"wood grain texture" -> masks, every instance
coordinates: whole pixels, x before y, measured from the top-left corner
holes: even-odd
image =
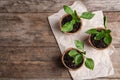
[[[11,61],[13,62],[7,61],[2,61],[1,63],[0,61],[1,67],[0,65],[0,70],[2,73],[0,75],[1,77],[12,78],[12,77],[15,78],[39,78],[39,77],[43,78],[50,77],[50,78],[54,77],[52,78],[57,77],[64,77],[62,78],[66,77],[67,74],[68,76],[67,70],[61,67],[62,68],[57,68],[61,66],[54,65],[52,65],[57,63],[51,62],[47,62],[33,61],[35,62],[29,61],[19,61],[21,62],[17,61]],[[62,70],[62,74],[61,72]]]
[[[63,5],[71,5],[75,0],[0,0],[0,80],[72,80],[68,72],[61,63],[61,54],[59,48],[51,30],[49,24],[47,20],[47,17],[62,8]],[[120,80],[120,67],[119,69],[120,63],[120,53],[119,55],[120,49],[120,32],[119,28],[120,24],[120,0],[81,0],[86,6],[87,7],[89,11],[99,10],[103,10],[108,19],[108,25],[109,27],[112,31],[113,41],[113,45],[114,45],[116,50],[115,51],[113,55],[111,55],[111,59],[115,70],[115,75],[108,77],[104,78],[92,79],[90,80]]]
[[[66,4],[67,5],[71,5],[74,1],[78,1],[76,0],[0,0],[0,12],[55,12],[62,8],[62,6]],[[87,7],[88,9],[94,11],[92,10],[97,10],[112,11],[118,11],[120,10],[119,6],[120,8],[120,0],[81,0]]]
[[[50,15],[54,13],[51,13],[21,13],[0,13],[0,46],[57,46],[57,44],[52,32],[48,23],[47,18]],[[120,21],[120,12],[106,12],[105,14],[108,18],[108,24],[109,28],[113,30],[112,34],[113,34],[113,43],[117,45],[118,45],[120,41],[119,37],[120,37],[119,33],[120,33],[118,30],[116,33],[116,28],[119,29]],[[114,40],[115,37],[116,40]]]
[[[57,46],[57,45],[52,32],[49,25],[47,19],[47,15],[48,17],[49,13],[39,13],[31,14],[33,13],[18,14],[14,13],[16,14],[2,13],[0,15],[0,46]]]
[[[13,47],[15,48],[11,47],[0,47],[0,66],[0,77],[6,77],[23,78],[28,78],[33,77],[37,78],[42,77],[50,77],[54,78],[59,77],[64,78],[68,78],[70,77],[68,73],[61,63],[61,59],[60,61],[61,56],[58,48],[52,47],[53,48],[47,47],[49,48],[39,47]],[[120,71],[119,64],[120,66],[120,61],[119,57],[120,57],[119,51],[120,53],[120,48],[116,48],[116,50],[112,56],[111,57],[113,65],[115,70],[115,74],[113,76],[107,77],[111,79],[114,78],[119,79],[120,77]]]
[[[58,47],[56,42],[49,25],[47,21],[47,16],[52,14],[54,13],[0,13],[0,58],[0,65],[1,63],[0,70],[0,77],[3,78],[11,78],[9,77],[18,78],[42,78],[48,77],[52,79],[56,78],[70,79],[69,73],[67,71],[62,65],[60,62],[60,57],[61,55]],[[116,80],[120,78],[120,67],[119,69],[120,63],[120,57],[119,53],[120,49],[120,43],[119,45],[120,39],[120,33],[119,29],[120,23],[120,12],[105,12],[106,17],[107,15],[108,21],[108,25],[111,30],[112,28],[113,43],[115,46],[116,50],[114,54],[111,57],[115,71],[115,75],[105,78],[101,78],[99,79],[107,80],[116,79]],[[32,36],[33,38],[34,39],[28,42],[27,42],[31,37],[28,36]],[[36,34],[38,37],[37,42],[35,41],[36,39]],[[41,35],[42,37],[43,40],[41,40]],[[11,41],[11,42],[9,41],[10,39]],[[51,41],[50,39],[51,37]]]
[[[49,62],[54,62],[59,59],[60,59],[61,55],[60,51],[58,47],[0,47],[0,62],[5,61],[24,61],[22,62],[27,61],[34,61]]]
[[[16,78],[1,78],[1,80],[73,80],[70,78],[31,78],[33,79],[29,78],[18,78],[20,79]],[[111,79],[106,79],[100,78],[102,79],[90,79],[93,80],[120,80],[118,79],[113,79],[115,78]]]
[[[18,48],[14,47],[0,47],[0,77],[7,78],[13,78],[11,77],[16,78],[37,78],[42,77],[40,78],[49,77],[53,78],[56,77],[63,77],[63,78],[67,76],[68,78],[69,76],[69,75],[67,71],[67,69],[65,69],[61,62],[61,55],[59,49],[60,48],[52,47],[47,47],[49,48],[43,47],[16,47]]]

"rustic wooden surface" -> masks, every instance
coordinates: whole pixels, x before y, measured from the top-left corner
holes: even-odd
[[[68,72],[63,66],[60,61],[61,54],[59,48],[55,39],[48,23],[47,18],[50,14],[51,15],[61,9],[64,4],[71,5],[75,0],[0,0],[0,80],[52,80],[71,80],[70,76]],[[112,56],[111,57],[115,71],[115,74],[112,76],[104,78],[94,79],[95,80],[120,80],[120,29],[120,0],[83,0],[81,1],[85,4],[89,11],[99,10],[103,10],[108,19],[108,25],[111,30],[112,30],[113,42],[114,47],[115,46],[116,50]]]

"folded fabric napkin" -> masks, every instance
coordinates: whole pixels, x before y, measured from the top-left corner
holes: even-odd
[[[87,41],[86,39],[88,36],[89,35],[84,32],[91,28],[104,27],[103,22],[103,13],[102,11],[98,11],[92,12],[96,15],[90,20],[82,19],[83,25],[81,29],[81,31],[77,32],[79,33],[69,35],[65,34],[64,33],[60,31],[59,25],[59,21],[61,17],[65,14],[64,10],[63,9],[61,10],[57,13],[54,14],[48,17],[49,22],[53,32],[58,44],[61,51],[61,53],[68,48],[72,47],[75,48],[74,41],[75,40],[82,40]],[[94,70],[90,70],[88,69],[84,66],[83,66],[79,69],[74,71],[70,70],[69,71],[73,79],[73,80],[90,79],[96,78],[99,77],[103,77],[107,76],[112,75],[114,74],[114,70],[110,59],[109,55],[113,53],[114,48],[112,44],[109,48],[108,48],[104,50],[97,50],[92,47],[89,45],[85,44],[86,56],[92,58],[94,61],[95,65]],[[74,4],[70,6],[73,10],[77,10],[78,15],[79,15],[83,14],[81,13],[87,11],[86,7],[79,1],[77,1],[73,3]]]

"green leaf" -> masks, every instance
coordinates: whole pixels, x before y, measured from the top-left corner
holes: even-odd
[[[75,10],[73,15],[72,13],[72,17],[76,22],[80,22],[80,19],[77,14],[76,10]]]
[[[93,18],[95,14],[94,14],[91,12],[83,12],[81,16],[79,17],[86,19],[92,19]]]
[[[63,7],[65,12],[68,14],[72,15],[73,13],[73,11],[69,6],[65,5]]]
[[[104,27],[107,28],[107,19],[105,15],[104,18]]]
[[[85,65],[86,67],[92,70],[94,69],[94,63],[93,59],[89,58],[86,58]]]
[[[75,20],[72,20],[72,21],[65,23],[62,27],[61,31],[65,32],[69,32],[73,30],[73,25],[75,24]]]
[[[66,32],[70,32],[73,28],[73,24],[69,22],[68,22],[66,23],[62,26],[62,27],[61,31]]]
[[[106,36],[104,38],[104,42],[108,45],[112,42],[112,38],[110,34],[106,34]]]
[[[74,10],[74,12],[75,16],[78,16],[76,10]]]
[[[82,51],[84,51],[84,43],[82,41],[76,40],[75,39],[75,43],[74,41],[76,47]]]
[[[74,25],[75,24],[75,20],[73,18],[70,22],[72,22],[70,23]]]
[[[94,38],[95,40],[99,40],[103,38],[104,38],[105,34],[106,33],[102,30],[101,32],[97,33],[95,37]]]
[[[89,29],[89,30],[85,32],[88,34],[97,34],[99,32],[95,29]]]
[[[110,33],[112,31],[108,29],[108,30],[105,31],[105,33]]]
[[[74,57],[78,54],[79,54],[76,50],[72,50],[68,53],[70,57]]]
[[[80,54],[78,54],[78,56],[77,54],[74,60],[74,61],[76,65],[80,64],[83,60],[83,56]]]

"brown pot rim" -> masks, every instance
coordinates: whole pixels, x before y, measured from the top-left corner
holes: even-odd
[[[73,34],[77,33],[81,30],[83,23],[82,25],[82,20],[80,18],[80,24],[81,22],[80,28],[75,32],[71,33],[67,32],[63,32],[62,30],[62,32],[66,34]],[[70,14],[66,14],[64,15],[60,18],[59,25],[61,31],[62,26],[62,22],[63,18],[69,15]]]
[[[91,38],[91,34],[90,36],[89,34],[88,41],[92,47],[99,50],[103,50],[107,48],[111,45],[112,41],[107,47],[103,48],[98,48],[93,45],[90,38]],[[99,27],[97,28],[93,28],[98,30],[99,29],[105,30],[105,28]],[[111,35],[111,34],[110,33],[110,35]]]
[[[76,50],[80,52],[81,54],[81,51],[75,48],[69,48],[65,50],[62,54],[62,58],[61,59],[63,64],[67,69],[72,70],[76,70],[82,67],[84,63],[84,58],[83,61],[82,65],[75,69],[73,69],[67,66],[64,61],[64,56],[66,53],[67,52],[71,50]]]

